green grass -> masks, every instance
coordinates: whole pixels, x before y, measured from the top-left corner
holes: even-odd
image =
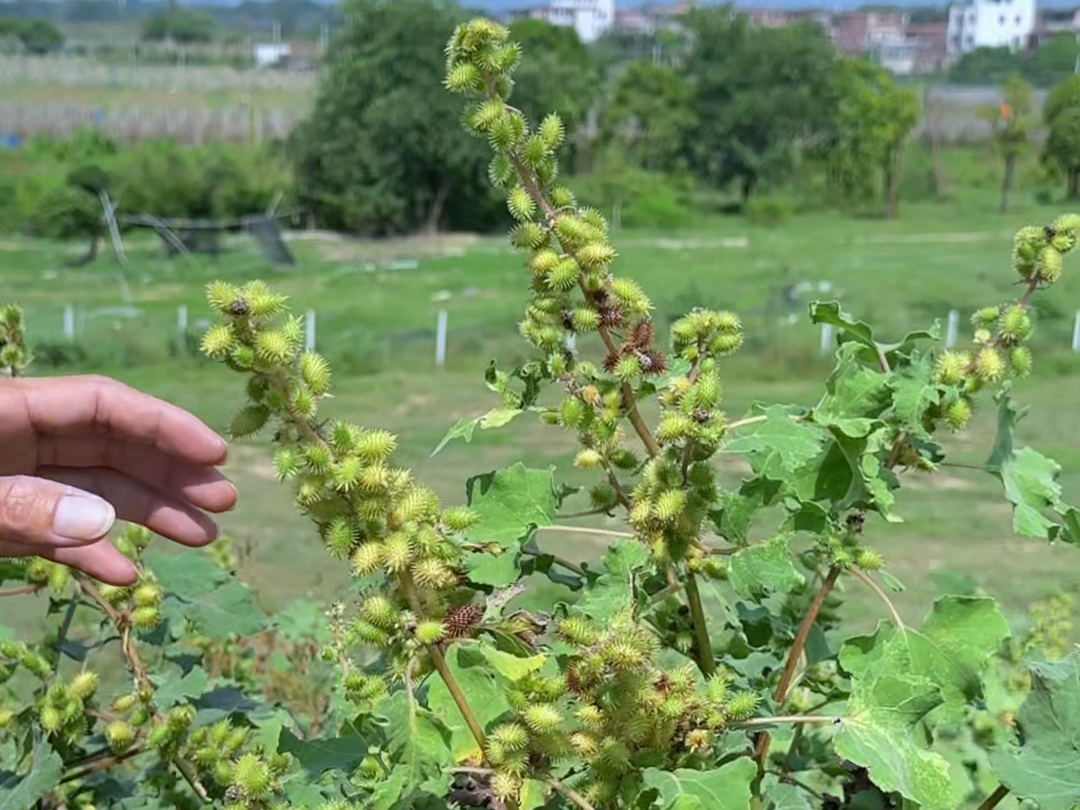
[[[343,362],[327,410],[401,435],[400,459],[449,502],[462,502],[466,477],[516,462],[570,469],[571,437],[525,418],[429,457],[448,425],[493,406],[481,372],[492,356],[507,362],[526,355],[512,328],[527,296],[521,261],[492,239],[468,243],[463,255],[438,255],[446,242],[361,243],[336,240],[296,242],[302,269],[274,272],[253,253],[233,252],[213,267],[156,258],[157,245],[135,242],[125,274],[136,318],[91,317],[81,341],[91,353],[87,365],[192,410],[220,430],[243,397],[242,379],[214,366],[167,359],[166,347],[180,303],[189,306],[191,322],[208,315],[200,291],[210,278],[265,278],[291,294],[296,310],[318,310],[320,346]],[[719,220],[707,229],[683,233],[620,233],[619,273],[634,277],[654,296],[661,319],[698,303],[748,312],[748,346],[729,363],[725,376],[729,412],[739,415],[756,400],[812,404],[821,393],[825,372],[816,329],[806,321],[804,302],[791,306],[800,323],[783,327],[782,287],[789,283],[828,281],[846,309],[879,325],[887,337],[925,325],[957,306],[964,312],[1015,294],[1009,263],[1011,233],[1021,224],[1048,221],[1059,211],[1032,207],[1001,218],[986,204],[908,206],[895,224],[806,215],[777,230],[756,229],[739,219]],[[916,622],[943,587],[942,574],[968,575],[1018,616],[1029,603],[1060,591],[1078,591],[1080,552],[1012,538],[1009,511],[995,478],[963,467],[949,467],[934,477],[908,476],[898,499],[899,525],[872,520],[866,531],[908,589],[895,598],[904,615]],[[234,444],[227,470],[241,493],[240,505],[221,524],[246,550],[244,574],[272,605],[306,594],[325,601],[346,582],[343,567],[328,560],[313,533],[271,475],[267,440]],[[1080,377],[1067,346],[1080,286],[1080,268],[1075,261],[1060,286],[1046,294],[1040,309],[1038,345],[1044,358],[1041,372],[1019,386],[1018,397],[1033,407],[1019,437],[1063,463],[1066,496],[1080,494]],[[29,309],[32,338],[57,340],[65,302],[91,311],[121,305],[117,269],[107,258],[84,270],[63,270],[61,261],[76,248],[19,241],[3,244],[4,298],[21,302]],[[951,461],[976,465],[984,461],[992,435],[992,415],[986,407],[970,432],[950,441]],[[448,368],[434,370],[430,335],[409,343],[399,336],[432,328],[439,307],[450,310],[451,342]],[[590,559],[604,551],[593,536],[550,534],[540,541],[566,557]],[[848,587],[850,621],[869,628],[884,612],[873,596],[854,581]],[[415,269],[365,271],[364,264],[418,256]],[[746,236],[748,247],[719,247],[718,239]],[[743,470],[722,458],[726,479],[736,481]],[[587,483],[587,475],[570,470],[569,482]]]

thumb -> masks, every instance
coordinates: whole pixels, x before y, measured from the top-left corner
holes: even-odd
[[[27,545],[60,548],[86,545],[97,541],[106,535],[112,527],[116,517],[115,510],[110,503],[95,495],[76,488],[45,479],[27,476],[0,477],[0,539]]]

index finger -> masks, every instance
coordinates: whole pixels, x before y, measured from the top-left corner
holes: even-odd
[[[169,455],[199,465],[218,466],[227,459],[227,446],[225,440],[192,414],[181,408],[106,377],[93,375],[42,379],[21,379],[16,390],[21,391],[27,419],[35,433],[56,436],[77,436],[97,432],[128,441],[152,446]]]

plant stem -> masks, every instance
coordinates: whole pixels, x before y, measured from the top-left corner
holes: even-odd
[[[811,630],[826,599],[835,586],[841,572],[841,568],[835,567],[830,568],[824,581],[812,600],[806,615],[799,627],[792,646],[789,650],[783,671],[774,694],[774,702],[780,707],[786,699],[798,662],[802,655]],[[767,760],[770,743],[770,735],[765,731],[759,738],[755,751],[755,757],[759,766],[762,771]]]
[[[999,785],[997,789],[981,804],[976,810],[993,810],[1010,792],[1008,788],[1003,785]]]
[[[753,417],[749,417],[726,424],[725,429],[727,431],[735,430],[741,427],[761,423],[766,421],[768,417],[763,415]]]
[[[802,725],[806,724],[823,725],[835,723],[837,718],[815,715],[789,715],[781,716],[754,718],[729,724],[725,727],[732,729],[745,729],[789,725]]]
[[[595,810],[588,800],[578,793],[558,780],[553,778],[547,778],[543,781],[560,793],[580,810]]]
[[[37,585],[31,585],[25,587],[15,588],[8,590],[0,591],[0,598],[9,597],[15,597],[23,595],[33,594],[41,590],[43,586]]]
[[[144,752],[145,748],[138,746],[119,754],[114,755],[110,752],[84,760],[85,766],[64,775],[61,780],[62,784],[77,780],[101,771],[110,769],[115,765],[119,764]]]
[[[570,533],[595,535],[608,537],[618,539],[632,539],[636,536],[631,533],[608,530],[596,528],[570,525],[550,525],[538,527],[538,531],[546,531]]]
[[[555,555],[550,555],[546,552],[542,551],[535,551],[528,549],[522,549],[521,553],[530,556],[551,556],[553,563],[566,569],[583,577],[587,577],[587,570],[582,566]]]
[[[715,673],[715,667],[714,656],[695,574],[689,570],[685,570],[684,585],[693,625],[697,642],[699,665],[704,675],[709,678]]]
[[[199,779],[194,767],[184,759],[177,757],[172,761],[183,777],[201,801],[207,804],[211,802],[209,795]]]
[[[433,645],[427,648],[433,663],[480,748],[481,755],[485,757],[486,741],[484,732],[459,685],[451,672],[441,645]],[[399,573],[399,579],[403,592],[411,608],[418,617],[423,615],[423,608],[415,582],[410,572],[406,570]]]
[[[146,669],[133,642],[130,623],[127,618],[102,598],[95,585],[82,575],[78,575],[76,579],[82,592],[102,610],[121,636],[122,651],[136,684],[140,689],[151,686]]]
[[[865,572],[857,568],[851,568],[850,573],[869,587],[887,607],[891,615],[892,619],[898,630],[902,633],[906,632],[906,627],[899,613],[894,604],[882,588]]]
[[[796,787],[807,793],[819,801],[824,802],[826,798],[823,794],[787,773],[782,771],[768,771],[777,776],[781,781]]]

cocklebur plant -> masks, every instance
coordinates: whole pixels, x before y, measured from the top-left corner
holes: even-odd
[[[553,115],[533,126],[508,102],[520,53],[501,26],[482,20],[458,28],[448,46],[447,87],[471,97],[463,122],[493,146],[491,181],[507,190],[512,246],[524,252],[529,301],[519,330],[539,356],[513,370],[487,369],[487,385],[500,396],[496,410],[453,427],[442,443],[506,425],[526,412],[570,433],[578,445],[574,465],[597,476],[587,492],[573,492],[547,472],[517,465],[468,480],[468,508],[446,509],[391,458],[396,441],[386,432],[320,416],[330,379],[325,359],[300,349],[300,324],[284,312],[284,300],[260,283],[211,286],[208,297],[223,319],[203,341],[206,352],[249,377],[248,402],[233,424],[239,436],[274,424],[278,475],[292,482],[298,508],[314,521],[328,553],[352,564],[356,593],[330,607],[331,638],[325,646],[367,749],[359,764],[337,769],[368,807],[442,806],[624,808],[826,806],[907,803],[936,810],[978,801],[991,808],[1008,793],[1059,806],[1031,769],[1071,766],[1038,759],[1058,729],[1080,724],[1066,709],[1080,664],[1072,657],[1038,673],[1017,729],[1004,727],[986,758],[1003,786],[993,791],[954,779],[938,743],[962,722],[989,722],[981,697],[988,663],[1011,633],[993,601],[964,594],[939,598],[919,628],[906,625],[882,585],[896,585],[872,539],[879,520],[897,520],[895,492],[907,476],[933,473],[947,458],[942,436],[966,428],[973,410],[994,403],[999,430],[984,469],[1001,480],[1018,534],[1076,543],[1080,521],[1061,497],[1057,465],[1032,449],[1016,447],[1013,386],[1031,370],[1031,297],[1058,281],[1080,220],[1073,216],[1017,234],[1013,262],[1024,291],[1018,299],[977,311],[971,347],[943,351],[933,329],[887,344],[832,302],[812,305],[811,319],[837,327],[836,366],[815,406],[762,405],[734,420],[723,413],[722,362],[742,344],[742,326],[735,314],[695,309],[659,338],[644,290],[612,271],[617,258],[602,215],[580,207],[557,181],[562,125]],[[588,529],[614,541],[601,563],[582,564],[547,554],[539,541],[567,501],[587,498],[585,513],[623,520],[625,530]],[[838,639],[841,585],[851,581],[880,597],[886,617],[872,636]],[[567,589],[544,612],[512,609],[513,600],[534,574],[544,574]],[[724,489],[716,472],[719,455],[743,457],[753,472],[734,489]],[[1073,774],[1069,796],[1080,801],[1080,774]]]

